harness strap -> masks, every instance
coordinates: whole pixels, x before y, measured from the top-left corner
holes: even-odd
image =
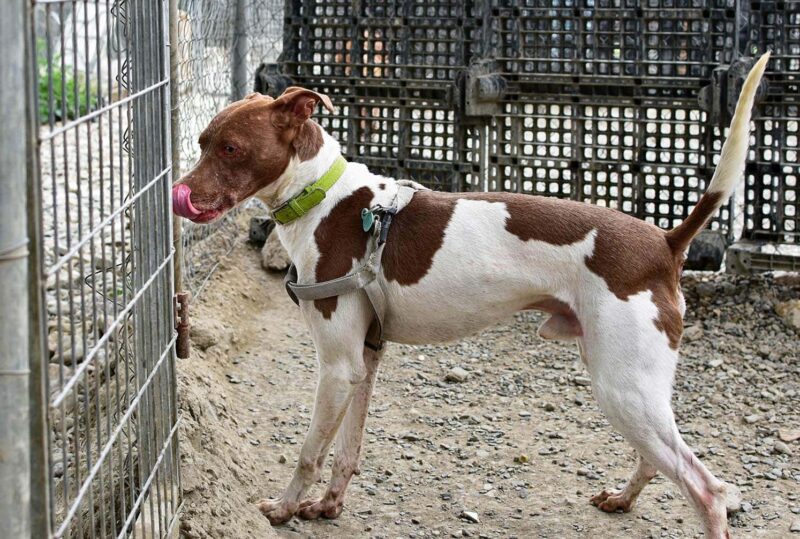
[[[398,192],[394,199],[391,207],[385,209],[387,218],[382,220],[382,226],[378,227],[373,237],[374,249],[367,259],[366,263],[354,271],[342,277],[313,284],[297,284],[298,276],[294,263],[290,266],[284,278],[284,285],[291,299],[298,305],[300,300],[310,301],[348,294],[360,290],[365,291],[375,318],[369,328],[364,345],[377,352],[383,348],[383,330],[387,305],[385,293],[377,277],[381,269],[381,261],[391,217],[408,204],[416,191],[427,189],[413,181],[402,180],[398,182]]]
[[[347,275],[331,280],[318,283],[302,285],[296,282],[298,277],[296,267],[292,264],[284,279],[284,283],[290,296],[297,305],[301,299],[309,301],[328,298],[343,295],[365,287],[370,282],[375,280],[375,275],[370,267],[366,265]]]

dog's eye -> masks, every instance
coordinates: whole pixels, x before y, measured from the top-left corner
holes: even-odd
[[[228,155],[233,155],[237,152],[237,148],[231,145],[225,145],[223,149],[224,149],[224,153]]]

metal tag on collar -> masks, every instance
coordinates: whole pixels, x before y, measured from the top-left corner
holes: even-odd
[[[376,222],[375,215],[371,210],[367,208],[363,208],[361,212],[361,216],[362,228],[364,232],[370,232]]]

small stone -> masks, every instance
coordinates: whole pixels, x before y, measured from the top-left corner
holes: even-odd
[[[791,442],[800,439],[800,430],[791,431],[782,429],[780,429],[778,434],[780,439],[784,442]]]
[[[748,502],[742,502],[741,505],[741,511],[745,513],[752,511],[753,507],[751,506],[753,505]]]
[[[790,532],[795,533],[800,533],[800,519],[796,519],[798,520],[794,520],[790,526]]]
[[[477,512],[463,510],[459,516],[460,518],[469,522],[476,523],[480,523],[479,516]]]
[[[741,511],[743,505],[741,492],[738,487],[729,483],[725,483],[725,491],[726,511],[728,515],[732,515]]]
[[[752,414],[744,417],[744,421],[748,424],[753,424],[759,422],[762,418],[762,416],[758,414]]]
[[[289,256],[281,243],[277,233],[272,232],[267,238],[261,251],[262,263],[262,268],[273,271],[282,271],[287,269],[291,263]]]
[[[449,382],[460,383],[466,381],[469,377],[469,373],[464,369],[460,367],[454,367],[449,371],[445,377],[445,381]]]
[[[587,377],[581,376],[576,376],[574,379],[574,383],[579,386],[590,386],[591,384],[591,379]]]
[[[79,363],[84,359],[84,350],[82,342],[80,340],[76,339],[73,350],[71,343],[65,345],[63,351],[63,361],[65,365],[71,365]]]
[[[287,461],[287,457],[283,454],[281,454],[278,458],[278,462],[281,464],[285,464]]]
[[[213,318],[207,317],[196,317],[192,320],[191,331],[191,339],[193,344],[204,351],[216,344],[226,342],[230,337],[232,332],[224,327],[222,323]]]
[[[781,441],[775,441],[774,446],[774,451],[778,453],[783,454],[788,456],[792,455],[792,451],[790,447],[785,443]]]
[[[708,366],[712,368],[716,368],[722,365],[724,361],[721,359],[715,359],[708,361]]]
[[[685,329],[683,336],[687,342],[691,342],[696,341],[702,338],[703,334],[703,330],[701,326],[697,325],[693,325]]]
[[[531,417],[531,413],[527,411],[522,411],[518,412],[519,417],[524,418],[529,418]]]
[[[696,285],[695,289],[698,295],[702,298],[711,297],[716,293],[716,287],[714,284],[706,282],[701,282]]]
[[[555,411],[556,408],[554,404],[548,402],[544,404],[544,410],[550,412]]]
[[[792,327],[796,329],[800,329],[800,300],[796,299],[790,301],[779,303],[775,306],[775,310],[787,326]]]
[[[529,458],[527,454],[522,454],[515,457],[514,458],[514,462],[517,463],[524,464],[529,462]]]

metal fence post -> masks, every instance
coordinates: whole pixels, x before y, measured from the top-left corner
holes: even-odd
[[[28,140],[19,134],[26,131],[26,80],[25,43],[27,2],[12,2],[6,6],[0,25],[0,101],[0,125],[5,126],[0,132],[0,253],[0,356],[0,462],[0,537],[30,537],[31,514],[30,499],[29,377],[28,334],[29,325],[28,298],[28,275],[27,198],[26,193]]]
[[[169,0],[169,5],[170,87],[170,101],[171,105],[170,124],[171,152],[172,178],[177,179],[181,177],[180,154],[181,149],[180,112],[179,77],[180,57],[178,0]],[[174,218],[173,223],[173,246],[175,250],[173,268],[174,288],[176,292],[183,291],[183,269],[182,226],[181,219]]]
[[[247,61],[249,42],[246,29],[247,13],[247,0],[236,0],[236,10],[234,36],[234,42],[232,52],[232,91],[231,100],[235,101],[243,98],[247,92],[248,87],[252,82],[248,76]]]
[[[50,466],[48,417],[47,344],[46,338],[47,318],[40,281],[44,250],[42,239],[42,197],[38,140],[39,130],[38,116],[39,110],[38,84],[39,80],[36,63],[34,9],[29,9],[24,13],[25,18],[26,68],[25,73],[28,92],[26,96],[27,116],[26,128],[27,156],[27,201],[29,245],[28,268],[29,334],[29,369],[30,451],[29,457],[31,469],[30,493],[31,515],[30,538],[46,537],[50,532],[51,520],[49,488]]]

